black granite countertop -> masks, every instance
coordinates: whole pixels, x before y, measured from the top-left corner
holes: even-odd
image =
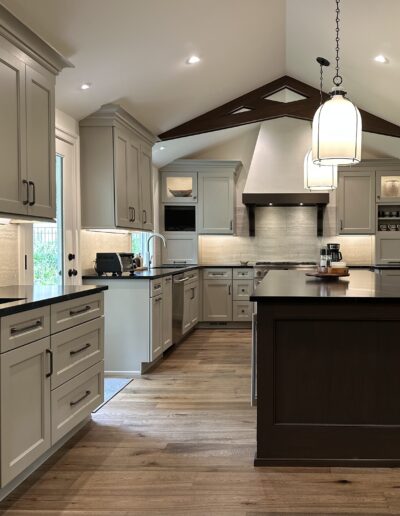
[[[38,286],[15,285],[0,287],[0,317],[56,303],[97,293],[108,289],[108,286],[98,285],[66,286]]]
[[[344,298],[364,300],[379,299],[400,299],[400,277],[386,277],[371,271],[354,269],[350,271],[350,276],[336,280],[320,279],[306,276],[303,271],[274,270],[269,272],[254,292],[250,299],[256,301],[288,300],[292,298],[303,299],[317,298],[322,300],[328,298]]]
[[[99,276],[95,274],[83,275],[81,279],[88,280],[100,279],[109,280],[120,280],[151,279],[155,279],[166,276],[178,274],[189,271],[206,268],[253,268],[254,264],[245,266],[235,263],[237,264],[206,264],[170,267],[166,266],[156,267],[145,271],[135,272],[134,276],[128,273],[124,273],[120,276],[105,275]]]

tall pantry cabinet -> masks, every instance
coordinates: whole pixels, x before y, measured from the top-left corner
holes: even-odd
[[[85,201],[82,205],[82,228],[105,229],[115,228],[153,231],[154,225],[151,148],[157,138],[116,103],[102,106],[99,110],[80,122],[81,172],[81,196]]]
[[[0,4],[0,142],[1,170],[0,213],[31,218],[53,219],[56,213],[55,196],[55,77],[64,67],[72,65],[18,20]]]

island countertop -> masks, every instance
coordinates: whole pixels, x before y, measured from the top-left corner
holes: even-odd
[[[377,299],[400,299],[400,277],[388,277],[366,270],[354,269],[350,271],[350,276],[335,280],[322,279],[306,276],[304,271],[278,270],[271,270],[253,293],[249,300],[258,302],[262,301],[287,300],[292,298],[297,300],[314,298],[328,301],[333,298],[366,300]]]

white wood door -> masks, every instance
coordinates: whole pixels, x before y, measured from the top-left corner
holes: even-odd
[[[152,231],[154,228],[153,201],[152,161],[151,147],[148,145],[142,143],[140,147],[141,148],[140,171],[141,195],[142,228],[147,231]]]
[[[197,264],[198,260],[198,237],[197,233],[187,232],[167,232],[163,234],[165,235],[167,246],[162,248],[162,260],[164,264]]]
[[[208,322],[215,321],[219,322],[232,320],[232,280],[223,280],[225,279],[217,280],[203,280],[203,320]]]
[[[140,191],[140,142],[132,136],[129,140],[128,155],[128,171],[127,182],[129,226],[134,229],[142,229],[141,214]]]
[[[345,171],[340,171],[339,177],[337,197],[338,201],[338,230],[339,234],[375,234],[375,219],[376,215],[375,204],[375,172],[371,170],[362,170],[353,168]]]
[[[162,296],[158,296],[151,298],[151,309],[150,320],[151,324],[150,339],[150,363],[154,360],[162,353],[163,349],[163,340],[162,327],[163,317]]]
[[[114,153],[115,207],[116,227],[129,228],[131,225],[131,214],[129,208],[129,203],[130,199],[129,194],[129,176],[130,172],[129,167],[130,141],[130,135],[128,131],[118,128],[114,128]]]
[[[0,212],[15,214],[27,214],[28,186],[26,172],[26,134],[25,111],[25,64],[0,47],[0,145],[1,167]]]
[[[169,348],[173,343],[172,338],[172,276],[167,276],[169,277],[163,278],[163,292],[162,296],[163,318],[162,328],[163,340],[163,351]]]
[[[48,337],[0,355],[1,370],[1,486],[3,487],[37,459],[50,447],[51,440],[50,431],[50,390],[49,359],[50,339]]]
[[[234,179],[232,174],[219,172],[200,173],[198,178],[199,188],[198,231],[201,234],[233,234],[234,210]]]
[[[56,215],[55,182],[55,114],[54,79],[41,74],[26,65],[26,104],[27,138],[27,173],[30,189],[28,208],[28,214],[36,217],[53,219]]]
[[[198,323],[199,319],[199,284],[200,283],[197,282],[190,284],[191,291],[190,306],[190,317],[191,327],[195,326]]]
[[[190,285],[185,285],[184,290],[184,300],[183,315],[182,330],[183,334],[187,333],[190,329],[192,327],[191,318],[191,307],[192,293],[192,289]]]

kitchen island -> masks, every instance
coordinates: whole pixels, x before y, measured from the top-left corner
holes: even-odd
[[[301,271],[271,271],[253,293],[251,300],[257,302],[257,450],[255,460],[255,466],[400,466],[400,277],[386,277],[367,270],[352,270],[349,277],[333,281],[321,280],[307,276]]]

